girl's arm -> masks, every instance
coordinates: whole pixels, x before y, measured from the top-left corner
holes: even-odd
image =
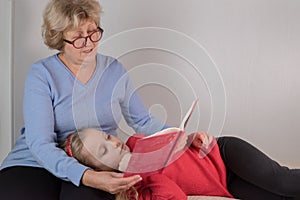
[[[161,174],[154,174],[144,178],[141,184],[137,184],[136,188],[140,197],[144,197],[140,199],[147,199],[151,196],[151,199],[155,199],[174,200],[187,200],[187,196],[177,184],[166,176],[167,175]]]

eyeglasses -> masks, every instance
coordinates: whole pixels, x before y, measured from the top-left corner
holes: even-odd
[[[74,48],[78,49],[82,48],[86,46],[87,41],[88,37],[92,42],[96,43],[96,42],[100,41],[101,37],[102,39],[103,31],[105,30],[101,29],[103,28],[97,27],[97,30],[93,32],[89,35],[85,37],[79,37],[73,40],[74,41],[68,41],[70,40],[63,39],[63,41],[73,45],[74,47]]]

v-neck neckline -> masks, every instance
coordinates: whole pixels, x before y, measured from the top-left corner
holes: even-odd
[[[99,57],[97,53],[96,56],[96,64],[95,69],[90,78],[86,83],[81,82],[72,72],[62,61],[59,57],[59,53],[57,53],[56,56],[56,58],[61,65],[69,74],[73,79],[75,82],[76,80],[76,84],[79,84],[85,87],[89,86],[94,79],[99,67],[98,68]]]

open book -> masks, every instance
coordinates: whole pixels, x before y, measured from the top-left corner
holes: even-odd
[[[176,153],[175,149],[179,140],[184,133],[185,135],[185,129],[188,122],[198,102],[198,99],[192,102],[192,104],[183,119],[179,127],[180,128],[174,127],[165,129],[154,134],[137,140],[133,149],[132,154],[128,163],[127,168],[125,171],[125,176],[128,176],[134,174],[151,173],[155,173],[162,169],[169,164],[172,159],[173,155]]]

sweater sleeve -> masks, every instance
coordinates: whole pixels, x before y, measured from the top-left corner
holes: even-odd
[[[144,178],[142,183],[135,188],[137,189],[139,196],[138,200],[186,200],[187,198],[186,194],[185,194],[177,184],[166,176],[162,174],[155,174]]]
[[[64,180],[68,180],[78,186],[79,185],[83,174],[87,167],[77,162],[74,158],[68,157],[64,151],[57,147],[57,135],[54,130],[54,109],[51,96],[51,84],[47,80],[47,73],[43,71],[43,68],[34,65],[30,71],[25,82],[24,95],[24,110],[25,132],[26,142],[32,154],[40,165],[56,176]]]

